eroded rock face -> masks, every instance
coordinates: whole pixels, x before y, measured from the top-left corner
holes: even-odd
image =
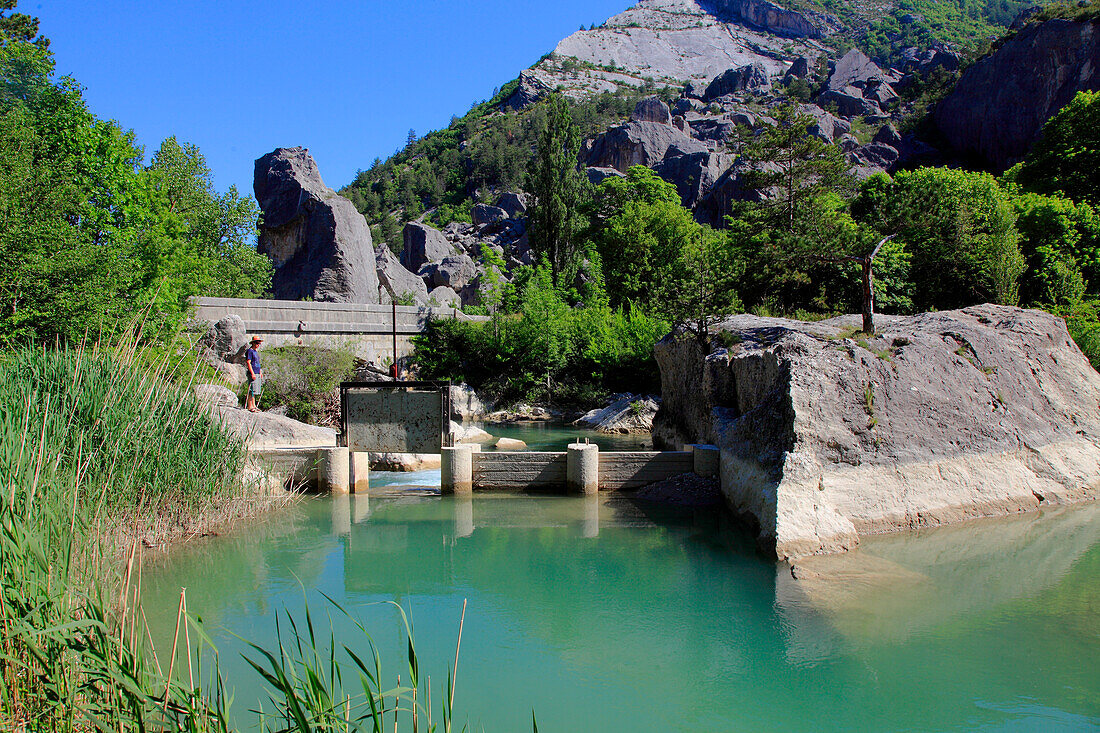
[[[719,17],[734,19],[781,36],[793,37],[820,38],[831,31],[832,20],[823,15],[809,12],[805,13],[787,9],[767,0],[716,0],[713,4]]]
[[[720,329],[734,334],[735,346],[705,354],[695,339],[665,339],[656,346],[664,400],[654,424],[654,442],[667,448],[695,442],[716,443],[722,450],[722,489],[730,506],[758,523],[760,544],[781,559],[846,550],[856,545],[860,535],[945,523],[1095,498],[1100,479],[1100,378],[1070,338],[1062,320],[1043,312],[985,304],[960,310],[905,317],[876,316],[879,335],[861,344],[851,338],[860,321],[852,315],[815,324],[742,315],[726,320]]]
[[[956,151],[998,171],[1003,170],[1022,159],[1040,135],[1043,124],[1080,90],[1100,90],[1100,24],[1055,19],[1026,27],[993,54],[979,61],[965,71],[954,91],[938,105],[934,116],[937,127]]]
[[[257,250],[272,259],[275,266],[272,282],[273,295],[278,299],[300,300],[308,297],[317,301],[371,303],[379,303],[378,280],[375,269],[373,244],[368,224],[351,202],[325,186],[315,162],[304,147],[277,149],[255,161],[254,192],[263,214]]]
[[[631,116],[631,121],[644,121],[653,122],[661,124],[670,124],[671,118],[670,111],[667,105],[657,97],[653,96],[649,96],[642,99],[637,103]]]

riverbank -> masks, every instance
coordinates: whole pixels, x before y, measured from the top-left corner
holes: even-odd
[[[284,503],[286,498],[262,488],[269,485],[247,470],[245,443],[226,432],[194,397],[172,354],[124,344],[15,349],[0,354],[0,567],[0,623],[5,631],[0,646],[0,728],[20,730],[32,725],[47,730],[70,730],[98,726],[121,730],[133,724],[215,729],[221,703],[163,666],[143,635],[146,619],[138,599],[143,551],[213,533]],[[181,654],[192,654],[188,633]]]

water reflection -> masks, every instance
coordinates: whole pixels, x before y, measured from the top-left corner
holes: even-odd
[[[613,497],[506,496],[430,497],[415,491],[386,495],[312,499],[231,536],[187,547],[147,573],[145,608],[167,608],[160,633],[171,634],[173,594],[187,584],[190,604],[213,627],[240,700],[259,697],[253,674],[231,653],[242,648],[234,634],[270,644],[273,608],[317,605],[322,592],[352,609],[374,633],[384,659],[400,661],[403,653],[392,608],[377,603],[396,598],[412,612],[423,669],[442,674],[453,652],[462,599],[470,599],[463,642],[465,697],[473,728],[511,730],[529,727],[531,707],[539,711],[539,728],[565,730],[971,729],[1055,723],[1063,730],[1096,726],[1100,683],[1081,672],[1097,661],[1096,607],[1100,606],[1100,544],[1096,506],[866,540],[858,553],[798,563],[795,572],[754,555],[751,538],[715,509],[675,510]],[[339,643],[356,644],[357,631],[336,613],[331,620]]]

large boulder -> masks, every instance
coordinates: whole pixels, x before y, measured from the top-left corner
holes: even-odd
[[[498,199],[496,205],[504,210],[507,214],[508,218],[517,219],[525,215],[527,210],[527,198],[525,194],[521,193],[508,191],[501,194]]]
[[[689,137],[685,133],[670,125],[651,122],[630,122],[623,125],[613,127],[596,138],[588,155],[587,166],[599,168],[613,168],[624,173],[633,165],[651,166],[667,157],[708,151],[706,145]]]
[[[483,226],[497,224],[509,218],[508,212],[504,209],[498,206],[493,206],[488,204],[480,203],[472,207],[471,216],[474,225],[479,226]]]
[[[462,307],[462,297],[454,290],[445,286],[438,286],[431,290],[428,295],[428,305],[435,307],[446,308],[458,308]]]
[[[258,412],[254,413],[236,406],[217,405],[211,404],[209,408],[217,421],[232,434],[244,440],[250,448],[324,447],[336,445],[336,433],[335,429],[306,424],[288,417],[267,412]]]
[[[255,162],[254,193],[262,211],[257,250],[272,259],[275,268],[272,279],[272,290],[276,298],[294,300],[309,298],[318,301],[368,303],[379,303],[379,287],[374,260],[374,252],[369,226],[350,201],[338,195],[324,184],[315,162],[304,147],[278,148]]]
[[[669,107],[656,96],[650,96],[642,99],[636,104],[631,117],[631,121],[640,121],[653,122],[661,124],[670,124],[671,118]]]
[[[443,233],[421,222],[410,222],[405,225],[403,232],[403,248],[400,255],[400,263],[411,272],[417,272],[425,264],[431,262],[439,262],[444,258],[455,253],[454,248]]]
[[[230,314],[210,325],[207,331],[197,342],[196,349],[200,357],[217,371],[223,380],[230,384],[239,385],[245,383],[248,377],[244,354],[249,344],[249,339],[244,322],[239,316]]]
[[[647,396],[628,394],[614,395],[608,406],[589,411],[573,422],[575,426],[591,429],[601,433],[618,434],[649,434],[652,429],[652,424],[661,400],[654,396]]]
[[[882,81],[885,77],[884,73],[871,59],[858,49],[853,48],[835,62],[825,86],[826,90],[842,90],[846,87],[864,88],[874,81]]]
[[[857,544],[860,535],[946,523],[1094,498],[1100,482],[1100,377],[1070,338],[1063,320],[1044,312],[984,304],[960,310],[905,317],[877,315],[878,336],[854,338],[861,321],[852,315],[815,323],[742,315],[725,320],[717,329],[729,333],[730,349],[702,350],[697,339],[668,337],[657,344],[663,401],[652,431],[659,447],[703,442],[720,445],[722,490],[731,508],[756,522],[762,547],[781,558],[845,550]]]
[[[759,62],[730,69],[715,77],[708,86],[703,97],[704,101],[710,101],[722,96],[742,91],[768,88],[770,84],[767,69]]]
[[[224,317],[210,325],[207,331],[198,341],[198,347],[211,357],[226,362],[244,364],[244,354],[249,345],[249,337],[244,322],[239,316],[231,314]]]
[[[376,263],[379,280],[389,299],[397,301],[412,296],[417,304],[426,304],[428,299],[428,290],[422,278],[406,269],[401,263],[399,258],[384,244],[378,247],[376,254]]]
[[[450,386],[451,419],[460,421],[469,420],[475,420],[483,417],[488,411],[485,405],[474,390],[466,384],[460,384]]]
[[[817,102],[823,108],[835,106],[839,115],[846,118],[881,114],[881,110],[876,100],[863,98],[863,90],[855,87],[846,87],[839,90],[826,90],[819,95]]]
[[[1079,90],[1100,90],[1100,24],[1056,19],[1027,26],[992,54],[975,63],[964,72],[954,91],[937,106],[934,116],[936,126],[957,153],[998,171],[1005,169],[1022,159],[1039,136],[1046,121],[1069,102]]]
[[[732,162],[732,156],[718,153],[700,152],[667,158],[654,166],[654,170],[662,179],[675,185],[684,205],[691,209],[709,193],[715,183]]]

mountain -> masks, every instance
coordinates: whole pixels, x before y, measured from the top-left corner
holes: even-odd
[[[497,252],[508,270],[530,260],[523,218],[510,216],[507,225],[479,222],[476,210],[523,192],[525,172],[546,114],[538,101],[554,91],[567,97],[584,140],[579,157],[592,182],[623,174],[633,165],[645,165],[676,186],[683,203],[699,221],[721,226],[733,200],[760,195],[744,186],[738,146],[770,123],[776,105],[794,103],[814,121],[808,132],[842,149],[858,177],[920,165],[970,164],[999,172],[1024,156],[1046,120],[1079,89],[1096,89],[1096,1],[1019,12],[1029,4],[1015,0],[783,0],[643,0],[599,26],[573,32],[538,62],[442,130],[431,132],[385,161],[378,160],[341,191],[367,218],[375,238],[397,252],[409,246],[402,222],[419,221],[465,257],[478,261],[484,245]],[[444,281],[430,262],[417,271],[429,289]],[[477,304],[476,287],[461,291],[463,304]]]

